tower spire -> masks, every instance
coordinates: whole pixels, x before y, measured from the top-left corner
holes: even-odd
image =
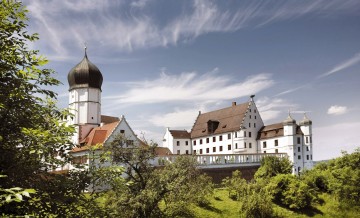
[[[88,43],[84,42],[84,47],[85,57],[87,57],[87,44]]]

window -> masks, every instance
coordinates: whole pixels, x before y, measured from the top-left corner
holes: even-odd
[[[251,109],[248,110],[251,112]]]
[[[87,163],[87,158],[88,160],[87,156],[77,156],[72,158],[72,163],[75,164],[82,164]]]
[[[246,131],[244,131],[244,137],[246,137]]]
[[[310,155],[310,159],[312,160],[312,155]]]
[[[252,135],[250,131],[249,133],[249,137],[252,137]]]
[[[237,138],[237,132],[235,132],[235,138]]]
[[[278,146],[278,140],[275,140],[274,142],[275,146]]]
[[[254,113],[256,113],[256,109],[254,109]]]
[[[266,141],[264,141],[263,144],[263,148],[266,148],[267,146]]]
[[[193,150],[193,154],[196,154],[196,150]]]
[[[310,135],[310,143],[312,143],[312,137]]]
[[[203,153],[201,148],[200,150],[200,154],[202,154]]]
[[[216,142],[216,137],[213,137],[213,142]]]
[[[298,171],[300,174],[301,168],[301,167],[298,167]]]
[[[223,146],[220,146],[219,149],[220,152],[223,151]]]
[[[228,144],[228,150],[231,150],[231,144]]]
[[[94,119],[92,116],[91,119]]]
[[[186,146],[188,146],[188,141],[185,141]]]
[[[307,160],[309,160],[309,155],[306,155]]]
[[[199,144],[201,145],[203,142],[202,138],[201,140],[200,138]]]
[[[300,160],[301,159],[301,155],[298,155],[298,159]]]
[[[306,143],[308,143],[308,137],[306,137]]]
[[[216,152],[216,147],[213,147],[213,152]]]
[[[306,146],[306,151],[309,151],[309,146]]]
[[[180,155],[180,150],[177,150],[177,154]]]
[[[133,145],[134,141],[132,140],[126,140],[126,144],[129,145]]]
[[[120,133],[124,134],[125,132],[125,130],[120,130]]]
[[[188,150],[186,150],[185,153],[188,154],[189,154]]]
[[[238,147],[237,143],[235,143],[235,149],[239,148]]]
[[[266,151],[263,152],[266,153]]]
[[[246,148],[246,142],[244,142],[244,148]]]
[[[251,120],[251,115],[249,117]]]
[[[255,115],[255,120],[257,118]]]
[[[299,145],[298,150],[298,152],[301,152],[301,149]]]
[[[194,140],[193,143],[194,146],[196,146],[196,140]]]
[[[300,137],[297,137],[297,144],[300,144],[301,142]]]
[[[231,134],[228,134],[228,139],[231,139]]]
[[[252,148],[252,143],[249,143],[249,148]]]
[[[275,149],[275,153],[278,153],[278,149]]]
[[[256,128],[256,123],[254,123],[254,128]]]
[[[223,135],[219,136],[219,141],[222,141],[222,136]]]
[[[249,129],[251,127],[251,123],[249,123]]]
[[[206,138],[206,143],[209,143],[209,138]]]
[[[180,146],[180,141],[176,141],[177,146]]]
[[[209,153],[209,148],[206,148],[206,153]]]

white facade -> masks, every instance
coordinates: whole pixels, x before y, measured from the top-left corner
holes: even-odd
[[[80,139],[84,138],[88,134],[92,128],[99,126],[101,121],[101,89],[86,87],[88,88],[79,88],[73,89],[69,91],[69,105],[70,111],[75,115],[69,122],[70,125],[75,125],[76,132],[73,137],[72,141],[76,144],[78,144]]]
[[[264,125],[252,97],[244,113],[236,117],[232,117],[230,121],[213,121],[219,123],[217,129],[222,128],[226,128],[226,123],[235,122],[235,120],[241,118],[242,120],[236,122],[240,125],[235,130],[219,133],[210,133],[200,137],[190,137],[186,139],[182,139],[183,141],[191,139],[192,154],[201,155],[247,154],[264,153],[286,153],[289,159],[293,164],[293,173],[296,174],[300,172],[305,168],[309,169],[313,167],[312,154],[312,122],[305,116],[299,125],[290,116],[284,122],[267,126]],[[177,154],[175,143],[176,139],[174,139],[167,128],[163,142],[163,147],[167,147],[175,154]],[[211,117],[211,115],[207,114],[209,121],[213,120],[217,120],[216,117]],[[180,144],[179,148],[182,154],[183,149],[188,148]],[[225,108],[223,112],[227,112],[233,108]],[[215,114],[218,112],[209,112]]]
[[[173,154],[191,154],[192,152],[191,140],[190,139],[189,134],[186,130],[182,131],[182,130],[175,132],[167,128],[163,139],[163,147],[165,147],[169,148],[170,152]],[[185,138],[183,138],[187,136],[189,137]]]

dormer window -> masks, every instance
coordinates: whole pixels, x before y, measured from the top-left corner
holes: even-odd
[[[217,128],[218,128],[219,122],[220,121],[214,120],[209,120],[207,123],[208,129],[208,133],[214,133]]]

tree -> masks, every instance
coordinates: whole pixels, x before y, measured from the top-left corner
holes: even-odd
[[[240,200],[240,198],[245,196],[246,195],[247,183],[245,179],[241,177],[243,176],[242,175],[240,171],[237,170],[233,172],[231,178],[227,177],[224,180],[223,178],[222,184],[229,192],[229,197],[233,198],[237,200]]]
[[[273,217],[274,213],[270,196],[263,190],[259,192],[251,189],[246,198],[246,200],[242,201],[240,205],[240,217],[253,218],[264,218]]]
[[[254,174],[255,179],[268,179],[275,176],[279,174],[290,174],[292,170],[292,165],[288,158],[281,158],[273,156],[267,156],[262,159],[260,168],[256,171],[255,176]]]
[[[276,176],[271,178],[269,183],[266,188],[272,197],[274,202],[285,206],[291,209],[301,209],[305,208],[310,207],[313,202],[318,199],[317,192],[314,190],[304,182],[297,177],[293,175],[289,174],[279,174]]]
[[[115,186],[107,193],[106,198],[105,206],[110,216],[137,217],[152,217],[167,216],[171,217],[182,216],[189,216],[191,213],[189,204],[194,203],[205,203],[206,196],[212,193],[212,186],[210,180],[207,176],[201,174],[197,167],[196,160],[190,156],[179,156],[172,163],[168,162],[161,168],[156,168],[151,164],[156,156],[156,144],[146,145],[128,144],[126,139],[120,133],[111,143],[103,145],[104,152],[110,151],[112,158],[113,164],[125,166],[124,176],[126,185]],[[164,205],[160,208],[160,204]]]
[[[14,215],[35,214],[39,216],[49,216],[49,214],[56,214],[69,215],[79,213],[79,208],[77,204],[82,196],[81,192],[87,185],[85,173],[76,172],[65,175],[51,173],[53,168],[66,164],[71,158],[67,151],[71,150],[73,146],[69,139],[75,130],[62,121],[70,114],[65,110],[61,110],[56,107],[56,94],[49,88],[61,83],[53,78],[54,70],[43,68],[47,61],[44,57],[40,56],[38,51],[29,49],[28,44],[38,40],[38,34],[29,34],[26,29],[28,19],[26,15],[27,11],[23,7],[21,2],[1,0],[0,5],[0,124],[0,164],[1,174],[7,177],[0,178],[0,188],[4,190],[33,188],[37,192],[30,195],[26,194],[21,202],[13,201],[0,206],[1,213]],[[54,153],[59,153],[62,158],[56,158]]]

